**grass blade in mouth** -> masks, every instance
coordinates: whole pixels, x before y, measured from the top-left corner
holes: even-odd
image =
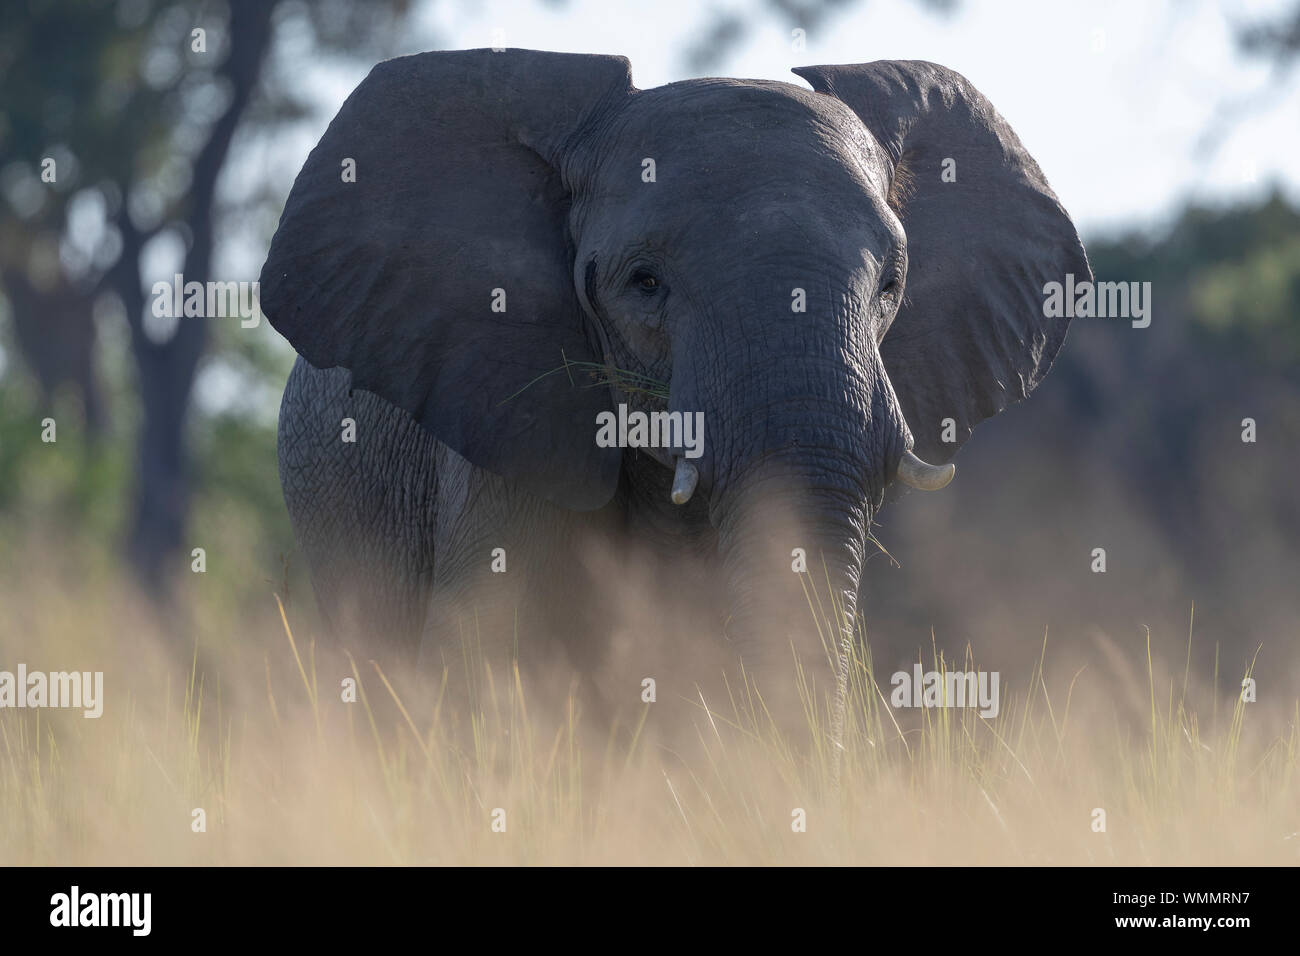
[[[560,372],[569,372],[570,379],[576,386],[575,373],[591,380],[580,387],[590,388],[609,385],[629,394],[640,394],[666,402],[670,393],[670,386],[666,383],[643,374],[602,363],[568,360],[567,356],[561,365],[539,375],[502,401],[499,406],[516,398],[542,379]]]

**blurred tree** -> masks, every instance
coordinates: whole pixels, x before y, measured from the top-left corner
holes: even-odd
[[[748,40],[753,29],[767,20],[777,20],[792,30],[801,29],[808,35],[829,23],[837,13],[843,12],[863,0],[753,0],[748,6],[735,9],[717,9],[697,41],[687,47],[682,57],[682,66],[688,75],[698,76],[721,68]],[[950,13],[958,4],[959,0],[915,0],[918,4],[944,14]]]
[[[1240,48],[1246,53],[1270,60],[1282,71],[1289,71],[1300,54],[1300,3],[1287,10],[1280,11],[1270,18],[1254,22],[1240,29],[1237,37]]]
[[[1287,78],[1300,58],[1300,1],[1287,8],[1283,7],[1264,17],[1249,15],[1238,20],[1232,36],[1238,48],[1246,56],[1271,64],[1272,69],[1267,79],[1258,87],[1243,95],[1227,98],[1216,105],[1213,116],[1206,124],[1195,146],[1195,152],[1203,157],[1210,157],[1228,141],[1230,131],[1250,115],[1262,112],[1273,107],[1277,99],[1288,92]]]
[[[80,397],[88,434],[103,429],[104,406],[94,374],[95,307],[107,299],[119,305],[128,323],[142,412],[127,553],[142,582],[153,594],[164,595],[171,561],[181,544],[191,494],[185,428],[194,381],[210,332],[205,321],[181,319],[161,328],[149,319],[145,289],[162,276],[146,275],[148,247],[158,237],[180,236],[185,248],[177,269],[188,282],[212,279],[217,220],[222,213],[220,181],[238,131],[263,137],[311,112],[296,83],[258,84],[279,44],[296,66],[322,55],[343,55],[367,64],[405,41],[411,0],[387,0],[358,7],[343,0],[244,0],[169,2],[154,0],[28,0],[23,11],[8,10],[0,34],[0,193],[12,214],[0,222],[0,278],[19,349],[35,374],[46,406],[59,386],[70,385]],[[254,193],[254,202],[277,202]]]

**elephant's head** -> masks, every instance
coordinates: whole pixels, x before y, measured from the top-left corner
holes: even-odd
[[[572,509],[597,509],[614,495],[624,452],[596,444],[597,414],[636,398],[572,374],[574,363],[606,364],[670,383],[669,409],[704,413],[705,442],[698,460],[658,453],[666,483],[675,468],[674,500],[707,504],[732,586],[732,632],[750,654],[777,595],[790,593],[792,548],[822,557],[849,631],[869,523],[896,477],[920,487],[939,487],[952,475],[949,461],[975,424],[1029,394],[1047,372],[1065,336],[1067,320],[1043,317],[1043,283],[1091,273],[1074,227],[1020,141],[983,96],[958,74],[926,62],[890,62],[796,69],[814,89],[767,81],[695,80],[639,92],[622,57],[484,50],[415,55],[379,64],[345,103],[298,177],[261,276],[261,302],[271,321],[313,365],[350,368],[354,384],[395,402],[465,458]],[[770,491],[797,517],[800,539],[781,538],[763,518]]]

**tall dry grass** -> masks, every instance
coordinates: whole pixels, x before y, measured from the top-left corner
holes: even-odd
[[[102,719],[56,710],[0,710],[0,864],[1291,864],[1300,863],[1297,700],[1246,703],[1163,664],[1155,652],[1056,668],[1051,638],[1002,696],[999,714],[986,720],[970,709],[896,710],[888,705],[889,676],[874,673],[868,651],[854,660],[842,752],[821,734],[826,708],[807,705],[808,740],[789,740],[769,717],[753,688],[734,687],[717,699],[678,693],[595,720],[569,685],[533,686],[518,668],[469,655],[445,671],[438,686],[410,693],[410,675],[390,674],[355,649],[327,649],[301,602],[281,610],[267,581],[264,600],[241,606],[218,587],[193,582],[183,594],[188,613],[163,620],[134,600],[113,569],[90,573],[47,548],[5,560],[0,585],[0,669],[104,670],[106,702]],[[1151,635],[1176,662],[1188,636]],[[356,702],[343,702],[346,678],[355,680]],[[1139,720],[1133,706],[1131,686],[1143,688]],[[192,828],[196,807],[206,814],[205,832]],[[1093,829],[1096,808],[1105,810],[1105,832]],[[504,833],[493,830],[495,810],[504,810]],[[1130,668],[1127,691],[1114,668]],[[807,832],[791,827],[802,809]],[[686,719],[659,719],[670,708]],[[936,657],[926,668],[953,667]]]

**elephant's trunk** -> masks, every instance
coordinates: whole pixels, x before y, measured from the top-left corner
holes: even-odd
[[[785,725],[797,731],[802,712],[796,689],[795,659],[815,694],[820,729],[839,739],[858,592],[871,518],[882,499],[886,476],[893,475],[905,450],[908,436],[891,389],[876,358],[873,369],[823,362],[792,377],[797,382],[819,382],[819,391],[763,398],[760,411],[748,416],[749,428],[728,432],[709,503],[729,584],[730,612],[725,633],[767,701],[777,700],[795,717]],[[831,395],[855,397],[857,401],[830,400]]]
[[[852,288],[818,294],[819,305],[804,313],[790,311],[791,288],[838,289],[825,263],[781,255],[759,263],[771,267],[758,278],[748,269],[745,284],[728,285],[718,296],[734,306],[721,344],[712,331],[722,322],[698,322],[693,333],[675,341],[671,407],[704,412],[707,439],[697,467],[699,493],[707,493],[710,521],[717,530],[729,591],[728,639],[768,700],[774,692],[796,706],[794,655],[815,682],[818,696],[832,701],[830,732],[837,736],[860,577],[870,521],[911,440],[862,307],[865,299]]]
[[[825,485],[825,475],[813,471],[830,464],[824,460],[802,462],[796,459],[769,463],[762,472],[723,497],[719,517],[720,548],[729,587],[730,613],[725,632],[750,674],[770,685],[761,688],[768,696],[791,697],[795,680],[795,659],[813,681],[820,697],[830,692],[837,708],[852,629],[871,507],[861,496]]]

